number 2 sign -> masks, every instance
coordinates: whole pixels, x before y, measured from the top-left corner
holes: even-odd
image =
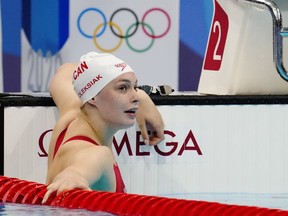
[[[210,70],[217,71],[220,69],[223,57],[226,41],[228,32],[229,24],[229,19],[227,15],[223,9],[217,1],[218,0],[214,0],[214,16],[210,31],[210,35],[208,44],[206,52],[206,56],[204,62],[204,70]]]

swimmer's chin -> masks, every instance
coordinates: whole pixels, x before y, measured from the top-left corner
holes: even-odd
[[[120,130],[127,129],[133,127],[136,123],[136,119],[135,119],[131,121],[131,123],[124,124],[120,126]]]

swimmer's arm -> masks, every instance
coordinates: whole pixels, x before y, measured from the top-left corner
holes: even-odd
[[[55,191],[57,191],[57,194],[67,190],[76,189],[74,188],[80,189],[84,189],[91,190],[89,186],[98,180],[101,176],[104,171],[108,169],[113,170],[112,165],[114,160],[113,160],[111,152],[107,147],[97,146],[97,148],[93,147],[82,150],[73,158],[72,164],[56,175],[51,184],[47,185],[47,191],[43,199],[42,203],[45,203],[51,194]]]
[[[88,181],[87,180],[78,170],[75,166],[70,166],[65,169],[61,172],[54,178],[52,183],[47,186],[47,191],[45,194],[43,198],[42,203],[45,203],[51,194],[55,191],[57,191],[57,195],[62,192],[68,190],[75,189],[73,188],[85,189],[90,190]]]
[[[136,114],[136,116],[137,122],[141,131],[141,134],[143,138],[145,144],[155,145],[159,143],[163,140],[164,140],[164,122],[160,113],[148,94],[147,94],[142,90],[137,88],[137,92],[139,97],[139,108]],[[153,127],[150,136],[148,135],[147,126]]]

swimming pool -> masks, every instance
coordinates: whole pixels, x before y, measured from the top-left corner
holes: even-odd
[[[182,193],[184,194],[172,194],[163,195],[169,197],[174,197],[182,199],[197,200],[208,201],[213,202],[217,202],[225,204],[233,205],[250,206],[254,206],[266,208],[286,210],[288,211],[288,194],[263,194],[241,193],[204,193],[190,194],[186,194]]]
[[[100,211],[94,212],[83,209],[73,209],[54,207],[50,206],[36,205],[25,204],[9,203],[0,203],[0,215],[15,216],[37,216],[41,215],[45,216],[45,215],[49,216],[53,215],[58,216],[74,216],[72,215],[89,216],[91,215],[96,216],[114,216],[114,214],[111,214],[106,212]]]

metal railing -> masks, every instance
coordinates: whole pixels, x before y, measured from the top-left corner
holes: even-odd
[[[267,9],[268,9],[272,16],[273,22],[273,61],[277,70],[279,74],[284,80],[288,81],[288,73],[283,64],[283,39],[284,37],[288,37],[288,27],[283,27],[282,20],[282,15],[280,10],[276,3],[271,0],[241,0],[263,6]]]

